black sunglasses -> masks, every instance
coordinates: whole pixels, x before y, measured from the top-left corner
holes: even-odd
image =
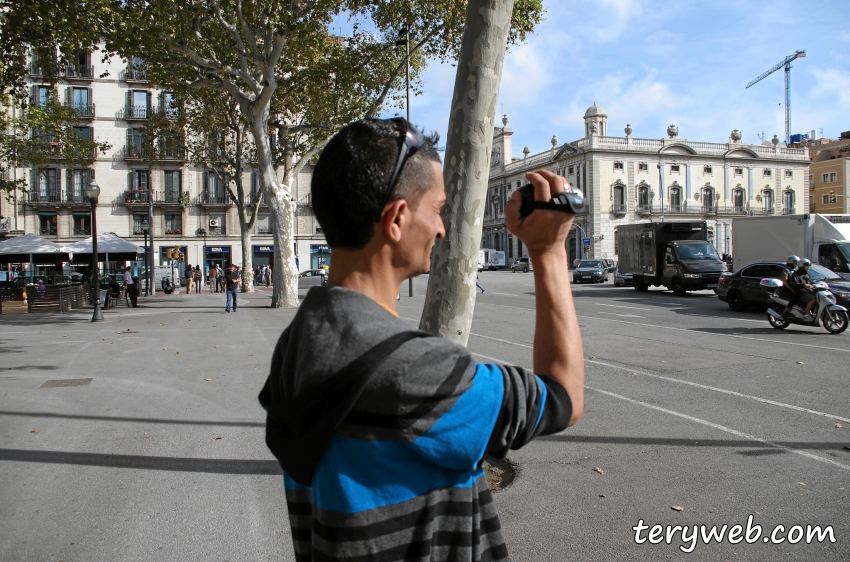
[[[414,127],[405,118],[399,117],[385,120],[401,124],[405,129],[405,135],[396,163],[393,174],[383,194],[376,221],[379,222],[384,208],[389,201],[404,165],[408,158],[414,154],[424,143],[424,137],[423,133]]]

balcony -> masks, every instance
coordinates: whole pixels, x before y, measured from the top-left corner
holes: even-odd
[[[123,77],[126,82],[148,82],[147,72],[145,69],[141,69],[129,66],[125,69]]]
[[[73,236],[91,236],[91,229],[89,228],[82,228],[74,227],[73,230]]]
[[[751,208],[750,213],[754,216],[767,216],[775,214],[775,209],[772,207],[767,208],[761,207],[759,208]]]
[[[782,213],[784,215],[791,215],[796,214],[795,212],[795,208],[793,207],[787,207],[783,208]]]
[[[123,116],[125,120],[130,121],[146,120],[150,117],[151,109],[148,105],[127,105],[124,109],[124,114]]]
[[[201,193],[199,197],[201,205],[209,207],[228,207],[233,204],[229,194],[225,191],[207,191],[202,193]]]
[[[77,80],[84,80],[89,81],[93,80],[94,76],[93,66],[89,65],[68,64],[64,71],[64,76],[66,79]]]
[[[257,235],[269,235],[273,234],[273,228],[269,226],[265,226],[267,227],[257,227]]]
[[[625,216],[628,210],[628,206],[624,204],[615,204],[611,206],[610,213],[616,216]]]
[[[641,204],[637,205],[636,212],[639,215],[644,216],[653,215],[653,206],[650,202],[649,204]]]
[[[78,118],[85,119],[93,119],[95,116],[95,105],[92,103],[66,103],[66,107],[72,109],[76,114]]]
[[[49,189],[48,191],[42,192],[33,191],[27,194],[26,202],[31,205],[40,206],[38,205],[51,206],[55,206],[62,202],[62,193],[57,189]]]
[[[152,151],[139,145],[131,144],[126,146],[118,153],[118,159],[126,161],[148,161],[149,159],[153,161],[176,161],[181,162],[187,160],[185,148],[181,147],[167,148],[158,148]]]
[[[57,236],[57,228],[54,224],[49,226],[39,226],[39,235],[44,236]]]
[[[43,70],[38,62],[29,62],[26,66],[26,72],[28,76],[35,77],[39,77],[43,75]]]
[[[0,232],[8,232],[10,231],[12,227],[11,219],[10,217],[6,217],[4,218],[0,218]]]
[[[173,190],[160,191],[136,190],[131,189],[124,192],[121,197],[121,202],[129,207],[148,207],[152,197],[154,206],[169,207],[181,207],[184,202],[188,202],[188,193],[185,195],[179,191]]]
[[[727,216],[740,215],[745,216],[749,214],[747,208],[741,205],[728,205],[724,206],[716,206],[716,215]]]

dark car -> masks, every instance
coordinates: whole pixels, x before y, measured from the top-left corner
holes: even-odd
[[[633,285],[634,283],[633,275],[630,273],[621,273],[618,267],[615,267],[613,275],[614,279],[614,286],[617,287],[625,285]]]
[[[715,290],[719,299],[727,304],[732,311],[741,311],[750,306],[766,307],[768,300],[768,294],[759,285],[763,278],[781,278],[784,266],[783,262],[761,262],[746,266],[735,272],[720,278],[718,286]],[[842,280],[836,273],[822,266],[812,265],[809,271],[809,275],[814,282],[825,281],[839,304],[846,306],[850,305],[850,282]]]
[[[608,273],[607,268],[601,259],[597,260],[581,260],[573,273],[573,283],[582,283],[586,282],[599,283],[605,283],[608,279]]]

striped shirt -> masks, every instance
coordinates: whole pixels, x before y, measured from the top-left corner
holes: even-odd
[[[466,349],[434,336],[408,340],[376,368],[339,423],[324,440],[321,452],[310,448],[318,441],[309,432],[340,407],[333,390],[311,398],[310,391],[324,383],[333,389],[333,375],[389,336],[410,331],[406,324],[360,293],[336,287],[313,288],[276,346],[270,376],[260,400],[269,412],[266,440],[281,462],[296,561],[349,560],[483,561],[509,559],[499,520],[482,468],[484,454],[503,458],[511,448],[519,448],[538,435],[564,430],[571,415],[571,403],[565,390],[556,381],[516,367],[474,363]],[[293,418],[290,412],[277,415],[273,405],[290,403],[296,410],[312,400],[316,403]],[[277,435],[286,435],[287,448],[273,447]],[[317,459],[306,470],[300,463],[309,458]],[[310,439],[297,439],[298,434],[311,435]]]

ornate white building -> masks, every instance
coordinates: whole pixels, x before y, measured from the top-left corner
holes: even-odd
[[[99,153],[90,166],[69,167],[58,151],[55,159],[39,169],[21,168],[8,170],[9,177],[27,178],[28,190],[15,192],[8,201],[4,198],[0,212],[0,237],[34,233],[61,244],[71,243],[90,236],[90,205],[83,191],[90,178],[94,176],[101,189],[97,214],[98,233],[112,232],[142,247],[145,239],[141,223],[148,217],[149,199],[153,200],[154,209],[151,224],[155,241],[155,264],[162,264],[165,250],[177,246],[185,250],[186,262],[193,264],[242,263],[242,246],[237,209],[212,171],[191,165],[185,150],[177,148],[157,156],[150,169],[141,142],[141,128],[153,113],[177,111],[170,103],[171,95],[150,83],[141,67],[114,57],[104,62],[97,52],[80,54],[78,63],[64,71],[55,88],[44,79],[37,60],[30,61],[26,78],[30,91],[30,105],[44,103],[51,90],[58,100],[77,111],[78,131],[86,137],[113,145],[106,155]],[[295,195],[299,203],[296,218],[296,253],[301,270],[315,268],[327,252],[326,242],[312,211],[309,198],[311,170],[308,165],[296,178]],[[255,265],[269,262],[273,255],[273,238],[267,205],[261,204],[253,231],[252,250]],[[248,169],[243,180],[253,191],[253,197],[260,197],[255,174]]]
[[[759,215],[808,213],[808,156],[805,149],[789,148],[776,144],[750,145],[741,143],[741,132],[733,129],[726,143],[695,142],[679,138],[676,125],[667,127],[667,138],[634,138],[631,126],[626,124],[623,137],[609,135],[606,112],[594,102],[584,115],[584,138],[560,145],[556,136],[552,137],[550,151],[532,155],[526,146],[522,158],[513,158],[507,115],[503,119],[503,127],[494,130],[488,193],[481,247],[505,251],[507,262],[528,252],[506,229],[503,207],[514,190],[526,183],[525,172],[538,169],[549,169],[565,177],[585,194],[590,210],[586,216],[578,218],[567,244],[571,263],[576,257],[617,258],[616,231],[619,225],[643,222],[702,220],[708,221],[709,237],[720,253],[731,253],[731,222],[732,218]],[[586,253],[581,242],[591,239]]]

